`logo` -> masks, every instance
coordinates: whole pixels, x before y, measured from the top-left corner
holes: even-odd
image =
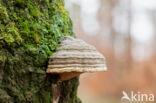
[[[129,95],[124,91],[122,93],[123,95],[121,99],[121,101],[125,101],[138,102],[153,102],[155,98],[154,94],[148,94],[139,92],[135,93],[134,91],[131,91]]]

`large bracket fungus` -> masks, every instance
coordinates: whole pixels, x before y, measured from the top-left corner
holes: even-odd
[[[90,72],[105,71],[107,70],[105,62],[105,60],[104,56],[97,51],[96,48],[91,45],[88,44],[82,40],[73,38],[74,37],[66,36],[64,38],[63,36],[62,42],[59,44],[58,51],[51,56],[49,61],[48,70],[47,68],[47,73],[54,74],[59,74],[60,77],[59,80],[62,81],[68,80],[72,78],[81,74],[81,73]]]
[[[82,40],[73,38],[74,37],[66,36],[62,38],[62,42],[59,44],[58,51],[51,56],[49,60],[49,64],[47,69],[47,73],[53,74],[57,74],[59,75],[59,79],[56,84],[52,86],[53,96],[53,103],[58,103],[61,94],[60,91],[60,83],[64,81],[69,80],[81,74],[81,73],[90,72],[105,71],[107,70],[104,56],[97,51],[96,48],[88,44]]]

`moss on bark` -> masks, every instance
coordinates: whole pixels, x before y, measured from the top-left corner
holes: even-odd
[[[72,29],[72,22],[68,15],[68,12],[64,8],[64,0],[0,0],[0,103],[51,103],[52,94],[51,91],[51,87],[52,83],[55,83],[55,76],[51,76],[47,75],[45,71],[46,71],[47,63],[49,56],[53,54],[57,49],[58,44],[62,36],[69,35],[74,36]],[[76,93],[77,93],[78,80],[79,79],[75,78],[71,80],[62,83],[61,90],[62,94],[60,99],[60,103],[81,103],[77,97]]]

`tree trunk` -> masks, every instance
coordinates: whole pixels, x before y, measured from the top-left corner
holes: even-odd
[[[47,75],[45,71],[47,66],[48,59],[57,49],[58,44],[62,36],[69,35],[74,36],[71,19],[69,18],[68,13],[64,8],[64,0],[0,0],[0,103],[52,103],[52,97],[53,97],[51,88],[52,84],[56,83],[56,76]],[[74,78],[74,79],[61,83],[61,95],[59,103],[80,103],[81,101],[77,97],[76,93],[77,95],[78,78]]]

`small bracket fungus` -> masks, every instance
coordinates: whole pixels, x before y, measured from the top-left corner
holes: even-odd
[[[90,72],[105,71],[107,70],[105,62],[105,60],[104,56],[97,51],[96,48],[88,44],[82,40],[73,38],[74,37],[66,36],[64,37],[63,37],[62,41],[59,46],[58,49],[58,51],[51,56],[49,62],[48,68],[47,69],[47,73],[54,74],[59,74],[59,80],[62,81],[68,80],[72,78],[81,74],[81,73]]]

